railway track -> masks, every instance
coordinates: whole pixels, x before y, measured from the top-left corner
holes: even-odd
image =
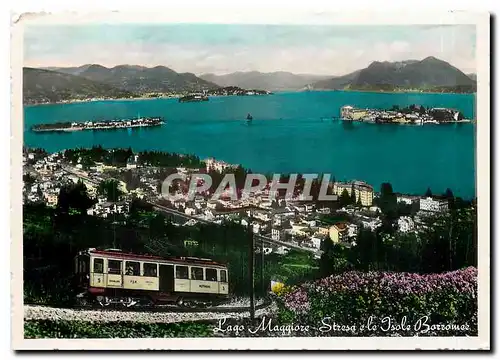
[[[129,308],[123,307],[117,308],[59,307],[53,307],[42,305],[33,305],[25,304],[24,309],[24,321],[30,321],[34,320],[57,321],[107,322],[163,323],[171,323],[226,319],[241,319],[250,317],[250,310],[248,306],[217,306],[205,308],[179,308],[174,306]],[[275,310],[275,305],[271,298],[261,300],[256,306],[255,316],[260,316],[273,313]]]
[[[104,307],[96,305],[77,305],[69,307],[61,307],[49,305],[33,304],[26,303],[25,306],[36,307],[40,307],[58,309],[62,309],[78,311],[96,311],[105,312],[109,311],[128,312],[169,313],[204,313],[208,312],[225,313],[231,313],[246,312],[250,311],[249,306],[224,306],[224,305],[205,307],[181,307],[174,305],[150,306],[139,306],[127,307],[120,305],[112,305]],[[255,310],[259,310],[267,308],[272,304],[272,300],[269,298],[264,298],[260,303],[255,305]]]

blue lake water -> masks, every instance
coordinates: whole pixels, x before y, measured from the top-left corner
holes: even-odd
[[[348,124],[331,118],[338,117],[340,107],[349,104],[357,107],[388,108],[394,105],[404,106],[415,104],[432,107],[449,107],[462,111],[466,118],[475,118],[475,94],[393,94],[331,91],[321,92],[280,93],[268,96],[228,97],[211,98],[209,102],[195,103],[178,103],[176,99],[163,99],[128,101],[108,101],[84,103],[31,106],[24,108],[24,146],[40,147],[52,152],[69,148],[101,145],[106,148],[131,146],[135,150],[160,150],[172,152],[195,154],[203,158],[211,156],[232,163],[240,164],[254,172],[301,173],[330,173],[338,180],[358,179],[366,181],[379,190],[381,182],[390,182],[396,192],[423,194],[429,186],[437,194],[450,187],[456,195],[468,198],[475,196],[475,124],[409,126],[405,125]],[[34,133],[29,129],[33,124],[67,121],[81,121],[136,117],[143,116],[163,116],[168,122],[161,127],[97,132],[86,131],[67,133]],[[246,124],[247,112],[252,114],[254,122]]]

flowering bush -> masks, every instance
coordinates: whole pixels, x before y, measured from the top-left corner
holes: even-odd
[[[295,290],[295,287],[291,286],[287,286],[283,283],[279,282],[272,282],[271,288],[272,292],[278,296],[284,296],[290,293]]]
[[[423,335],[443,336],[462,335],[477,335],[477,268],[470,267],[462,270],[438,274],[421,275],[412,273],[371,272],[364,273],[355,271],[329,277],[310,283],[306,283],[292,292],[281,297],[281,310],[294,314],[290,321],[310,324],[316,335],[345,336],[375,335],[379,336],[398,335],[406,336]],[[341,326],[336,331],[333,324]]]

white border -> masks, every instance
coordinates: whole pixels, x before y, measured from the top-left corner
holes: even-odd
[[[490,55],[489,13],[454,11],[438,12],[427,9],[420,11],[353,12],[314,12],[294,9],[276,8],[235,10],[200,5],[196,11],[188,8],[169,8],[166,12],[90,13],[62,12],[41,16],[31,14],[20,18],[12,25],[12,42],[11,65],[12,72],[11,159],[11,221],[12,243],[11,247],[12,335],[12,345],[14,349],[34,350],[43,349],[107,349],[120,350],[143,349],[188,349],[192,350],[225,349],[279,349],[283,350],[320,349],[326,350],[371,349],[490,349],[489,319],[490,315],[490,287],[489,282],[490,256],[490,141],[489,136],[490,126],[489,79]],[[23,340],[22,275],[22,245],[21,194],[22,174],[21,164],[22,132],[22,29],[25,24],[72,23],[97,22],[101,21],[109,23],[128,22],[170,22],[306,24],[471,24],[476,24],[476,50],[478,86],[477,99],[477,151],[476,155],[478,207],[479,251],[478,268],[479,306],[478,318],[480,335],[476,338],[467,337],[441,338],[386,338],[279,338],[279,345],[276,338],[252,338],[140,339],[72,340],[63,339]]]

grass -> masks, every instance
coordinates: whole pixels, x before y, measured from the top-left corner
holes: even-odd
[[[166,338],[199,337],[208,337],[213,336],[213,325],[207,322],[194,322],[172,323],[167,324],[157,323],[111,322],[70,321],[62,320],[55,321],[49,320],[30,320],[24,322],[24,336],[26,339],[61,338]]]

